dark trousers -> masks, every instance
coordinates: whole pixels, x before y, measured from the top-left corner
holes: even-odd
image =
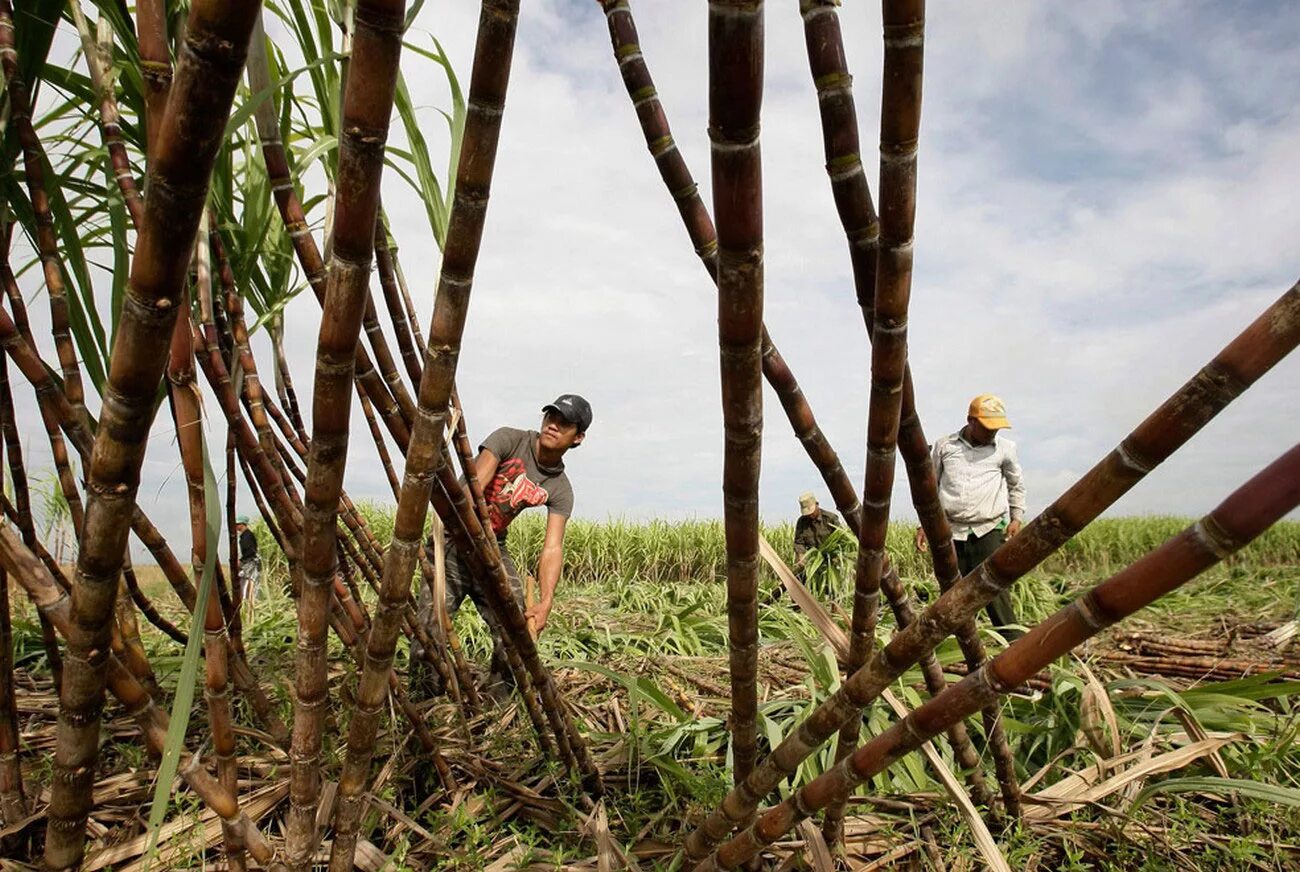
[[[1001,546],[1005,540],[1004,529],[998,528],[978,537],[972,535],[965,540],[954,540],[959,570],[963,577],[967,575],[979,566]],[[1011,625],[1019,623],[1012,606],[1009,592],[1003,590],[986,607],[986,611],[992,623],[1010,641],[1024,634],[1018,629],[1005,629]]]
[[[490,668],[489,685],[501,683],[512,687],[514,683],[501,638],[501,624],[486,597],[453,544],[448,540],[445,547],[446,561],[446,605],[449,616],[454,616],[467,597],[472,601],[491,630],[494,645]],[[505,544],[500,542],[500,556],[516,599],[523,610],[524,598],[522,582],[515,564],[506,551]],[[431,596],[427,585],[421,585],[417,617],[425,626],[430,626],[434,620]]]

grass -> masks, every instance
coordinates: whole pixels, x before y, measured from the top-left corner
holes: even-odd
[[[625,847],[676,843],[682,824],[718,802],[727,786],[726,626],[721,526],[710,522],[631,524],[574,522],[567,544],[565,574],[541,649],[583,719],[598,756],[608,756],[610,832]],[[1201,868],[1285,868],[1297,856],[1278,846],[1300,842],[1300,818],[1292,805],[1206,789],[1200,780],[1178,793],[1179,780],[1221,774],[1204,760],[1145,782],[1169,787],[1136,805],[1134,789],[1076,811],[1066,819],[998,834],[1013,868],[1176,869],[1193,857]],[[371,837],[401,868],[481,868],[512,850],[555,868],[593,854],[567,788],[525,813],[493,814],[496,801],[517,796],[511,783],[535,783],[548,769],[537,769],[526,724],[517,714],[481,726],[476,753],[500,762],[490,772],[472,776],[487,803],[423,807],[431,782],[417,747],[402,742],[404,729],[383,738],[389,778],[377,793],[439,838],[438,851],[375,812]],[[1191,686],[1107,672],[1094,663],[1114,718],[1117,746],[1159,753],[1187,743],[1189,727],[1246,734],[1219,751],[1230,778],[1278,788],[1300,789],[1295,684],[1260,678]],[[1300,568],[1300,524],[1282,524],[1246,551],[1135,617],[1130,624],[1180,637],[1213,636],[1229,626],[1283,622],[1295,615]],[[1094,700],[1077,661],[1063,661],[1049,671],[1045,692],[1012,697],[1004,707],[1023,779],[1042,772],[1034,791],[1098,765]],[[839,685],[835,664],[807,621],[783,600],[760,608],[762,704],[759,734],[773,744]],[[1014,587],[1016,606],[1026,622],[1034,622],[1185,526],[1184,519],[1144,518],[1101,521]],[[924,762],[914,755],[876,779],[854,806],[881,822],[870,838],[906,846],[932,830],[946,867],[979,865],[968,837]],[[296,618],[267,547],[268,578],[244,635],[254,667],[288,719]],[[912,529],[902,525],[890,530],[891,552],[907,585],[923,597],[935,595],[924,557],[910,547]],[[170,695],[180,663],[180,648],[141,622],[154,667]],[[38,627],[25,605],[14,628],[20,663],[33,674],[45,668]],[[513,527],[509,546],[521,566],[535,566],[542,531],[541,518],[523,517]],[[840,553],[817,579],[824,599],[847,608],[851,556]],[[467,654],[484,664],[491,644],[480,618],[468,607],[456,619]],[[144,589],[183,628],[189,622],[155,567],[138,567]],[[109,741],[105,757],[113,771],[147,765],[131,742]],[[355,669],[332,640],[334,692],[348,699]],[[337,765],[347,721],[339,705],[327,737],[326,759]],[[829,745],[804,763],[792,783],[801,784],[826,769],[834,752]],[[910,706],[921,703],[920,677],[913,669],[894,688]],[[446,704],[434,703],[429,719],[453,743],[454,721]],[[768,539],[789,559],[793,529],[786,524],[767,530]],[[885,729],[893,716],[875,705],[865,721],[868,734]],[[381,538],[387,535],[386,510],[364,507]],[[951,640],[938,651],[942,663],[957,663],[961,656]],[[190,747],[202,740],[203,718],[195,715]],[[241,755],[264,752],[253,739],[241,739]],[[258,770],[260,778],[283,777],[270,763]],[[32,777],[49,777],[33,755]],[[236,695],[239,723],[251,722]],[[776,584],[766,575],[762,582],[765,599]],[[891,618],[883,618],[881,638],[893,630]],[[467,750],[448,753],[465,766]],[[670,861],[643,857],[643,867]],[[970,726],[982,748],[978,721]]]

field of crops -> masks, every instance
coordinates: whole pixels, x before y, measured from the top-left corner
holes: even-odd
[[[1280,525],[1244,552],[1087,648],[1084,659],[1059,663],[1005,703],[1006,720],[1030,802],[1024,823],[998,836],[1012,868],[1294,868],[1300,832],[1300,759],[1293,713],[1300,659],[1262,635],[1294,617],[1300,581],[1300,523]],[[719,800],[727,785],[727,647],[721,527],[711,522],[632,524],[575,522],[568,541],[565,576],[541,648],[588,731],[614,794],[605,835],[648,868],[669,865],[682,825]],[[499,767],[479,774],[454,803],[432,803],[426,759],[401,736],[384,736],[381,753],[389,763],[376,794],[393,812],[375,815],[373,841],[395,868],[421,869],[434,861],[449,868],[560,868],[593,857],[601,840],[585,812],[533,789],[550,774],[509,749],[534,742],[525,719],[510,705],[471,725],[460,725],[455,707],[435,698],[424,703],[453,763],[466,733],[495,747]],[[946,868],[978,868],[980,854],[931,765],[915,754],[861,791],[852,809],[847,850],[858,862],[908,863],[924,856]],[[834,659],[806,618],[774,595],[775,578],[763,580],[760,734],[773,744],[840,682]],[[1015,587],[1015,602],[1026,623],[1035,622],[1184,526],[1178,518],[1101,521]],[[266,548],[272,572],[243,630],[252,661],[263,675],[291,675],[295,618],[276,551]],[[1108,657],[1173,638],[1231,653],[1231,659],[1274,669],[1246,676],[1161,676]],[[19,666],[37,711],[24,735],[31,748],[49,741],[54,715],[38,625],[30,611],[15,626]],[[847,603],[852,543],[840,543],[808,581],[826,603]],[[269,789],[283,778],[283,759],[250,732],[240,739],[248,777]],[[891,530],[892,552],[906,583],[922,598],[935,595],[906,526]],[[145,641],[163,685],[173,682],[181,651],[173,642],[145,625]],[[513,528],[509,545],[521,566],[536,565],[542,524],[526,515]],[[102,779],[121,778],[145,765],[130,739],[108,743]],[[467,654],[486,663],[490,638],[474,610],[466,607],[455,621]],[[900,701],[912,708],[925,698],[919,674],[913,669],[894,687]],[[204,841],[200,806],[189,810],[190,836],[171,840],[198,852]],[[795,781],[812,779],[833,761],[833,745],[805,761]],[[879,704],[870,710],[864,730],[876,734],[896,717]],[[955,678],[961,671],[961,654],[950,641],[938,657]],[[335,721],[327,732],[327,753],[339,756],[346,723]],[[788,561],[791,529],[786,525],[765,531]],[[331,682],[348,697],[356,671],[335,666]],[[382,536],[391,522],[383,507],[366,507],[368,519]],[[165,583],[145,572],[144,588],[166,603]],[[120,794],[123,815],[145,800],[127,789]],[[272,688],[287,717],[290,688],[281,682]],[[955,767],[947,744],[933,744],[945,766]],[[172,608],[168,616],[185,628],[189,617]],[[878,631],[883,639],[894,629],[887,617]],[[201,734],[203,719],[195,714],[190,731]],[[117,719],[108,734],[126,737]],[[969,726],[982,749],[977,719]]]

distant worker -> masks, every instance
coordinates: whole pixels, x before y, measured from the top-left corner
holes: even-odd
[[[241,514],[236,519],[239,559],[239,569],[241,585],[241,597],[244,602],[253,603],[256,597],[260,580],[261,564],[257,541],[255,536],[249,527],[249,517]]]
[[[796,560],[795,571],[800,572],[804,567],[810,549],[821,547],[834,530],[843,528],[843,524],[835,513],[821,508],[813,492],[805,492],[799,498],[801,514],[795,525],[794,542],[794,551]]]
[[[526,608],[526,617],[539,635],[546,626],[563,565],[563,545],[567,521],[573,510],[574,496],[563,462],[564,453],[582,443],[594,417],[588,401],[575,394],[565,394],[543,407],[540,432],[504,427],[493,431],[483,442],[473,463],[474,475],[483,490],[492,529],[500,546],[501,559],[520,607],[524,609],[524,594],[520,575],[505,546],[509,524],[527,507],[546,506],[548,513],[544,539],[537,572],[541,595],[537,603]],[[464,560],[448,542],[446,573],[446,595],[448,614],[454,614],[468,595],[490,626],[496,622],[487,600]],[[512,682],[501,641],[495,638],[488,689],[494,695],[503,696]]]
[[[970,402],[966,426],[959,431],[936,441],[932,449],[932,459],[938,486],[940,503],[950,523],[960,572],[965,576],[981,564],[1001,546],[1006,539],[1017,535],[1021,528],[1026,504],[1021,469],[1015,444],[998,431],[1010,428],[1002,400],[991,394],[981,394]],[[1005,590],[987,605],[987,613],[1008,640],[1017,638],[1023,633],[1009,626],[1018,623],[1008,594]],[[929,549],[924,533],[918,527],[915,546],[921,551]]]

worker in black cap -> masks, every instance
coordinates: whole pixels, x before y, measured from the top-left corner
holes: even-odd
[[[474,461],[474,474],[485,495],[491,529],[499,541],[501,558],[517,598],[524,607],[524,597],[520,575],[505,546],[509,524],[527,507],[546,506],[548,513],[544,542],[536,574],[541,592],[537,602],[526,607],[526,616],[530,629],[539,634],[546,626],[561,573],[565,527],[573,509],[574,495],[562,461],[566,452],[582,443],[593,418],[590,404],[578,394],[564,394],[543,407],[540,431],[503,427],[494,431],[484,440]],[[447,609],[453,615],[468,595],[491,626],[497,622],[462,558],[449,546],[446,573]],[[499,695],[510,677],[504,653],[498,641],[494,649],[489,690]]]

